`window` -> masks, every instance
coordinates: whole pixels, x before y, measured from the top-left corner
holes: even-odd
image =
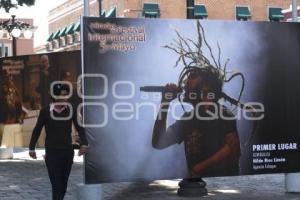
[[[74,32],[74,42],[80,42],[80,32],[76,32],[75,34]]]
[[[106,11],[104,10],[102,10],[100,16],[101,17],[105,18],[106,14]]]
[[[0,57],[8,57],[9,56],[8,53],[8,49],[9,51],[8,46],[6,46],[3,44],[1,44],[5,46],[0,46]]]
[[[146,18],[159,18],[160,16],[160,12],[159,5],[155,3],[144,3],[142,15]]]
[[[48,51],[52,51],[53,49],[52,42],[48,42],[46,45],[47,52]]]
[[[282,8],[271,8],[271,6],[268,10],[269,14],[269,20],[272,21],[280,21],[284,19],[284,16],[282,12]]]
[[[236,19],[239,20],[247,21],[247,20],[251,19],[251,16],[250,11],[248,6],[236,6]]]
[[[73,35],[67,35],[67,44],[69,45],[73,44],[74,40],[74,39]]]
[[[59,43],[61,47],[67,46],[66,45],[66,41],[65,37],[62,37],[59,39]]]
[[[58,35],[59,45],[60,47],[64,47],[66,44],[64,35],[65,37],[66,34],[65,33],[67,29],[67,27],[62,28],[60,29],[60,33]]]
[[[67,36],[66,39],[67,37],[66,41],[66,45],[70,45],[73,44],[73,38],[74,28],[76,24],[77,26],[77,23],[72,23],[74,24],[69,25],[66,30],[65,35]]]
[[[53,40],[52,43],[52,49],[56,49],[59,48],[59,42],[57,40]]]
[[[205,5],[195,5],[194,10],[194,18],[197,19],[206,19],[208,16],[207,11]]]

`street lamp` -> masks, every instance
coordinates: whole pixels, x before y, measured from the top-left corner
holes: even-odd
[[[17,37],[18,39],[23,31],[23,34],[26,39],[30,39],[32,36],[32,30],[31,32],[32,27],[30,24],[20,21],[18,21],[14,18],[17,16],[13,15],[12,14],[11,19],[1,22],[0,23],[0,39],[3,35],[4,31],[7,31],[10,37],[12,38],[13,56],[16,56],[16,43]]]

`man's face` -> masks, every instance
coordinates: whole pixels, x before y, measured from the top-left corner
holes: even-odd
[[[67,90],[61,90],[59,97],[63,97],[68,95],[69,94]],[[65,98],[63,99],[56,99],[55,102],[66,102],[69,100]]]
[[[191,72],[185,81],[184,90],[184,97],[183,101],[194,104],[201,102],[199,101],[203,101],[207,100],[207,95],[209,91],[209,89],[208,85],[204,82],[203,77],[199,72]]]
[[[48,58],[43,56],[42,58],[41,56],[41,61],[40,59],[42,66],[43,70],[48,70],[49,66],[49,62]]]

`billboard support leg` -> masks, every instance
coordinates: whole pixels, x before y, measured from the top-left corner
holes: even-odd
[[[102,184],[78,184],[77,187],[77,200],[90,200],[94,199],[101,200],[103,199],[103,195]]]
[[[3,159],[13,159],[13,148],[6,148],[0,147],[0,160]]]
[[[201,178],[192,178],[190,179],[184,179],[180,181],[178,185],[180,187],[177,192],[178,196],[187,197],[200,197],[205,196],[207,195],[206,182]]]
[[[286,192],[293,193],[300,193],[300,173],[288,173],[286,174],[285,175],[285,186]]]

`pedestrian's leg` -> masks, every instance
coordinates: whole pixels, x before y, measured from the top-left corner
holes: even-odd
[[[72,166],[73,162],[74,152],[72,149],[71,151],[67,151],[65,155],[65,157],[62,168],[63,169],[62,172],[62,191],[64,197],[67,190],[68,182],[68,181]]]
[[[61,188],[63,187],[62,182],[63,176],[59,157],[56,152],[52,152],[51,150],[47,150],[45,159],[47,168],[48,169],[48,173],[52,187],[52,199],[55,200],[63,200],[63,195],[62,190]]]

